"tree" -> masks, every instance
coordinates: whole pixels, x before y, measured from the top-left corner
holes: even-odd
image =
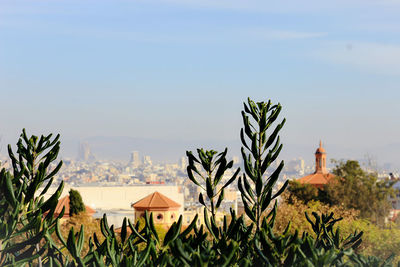
[[[309,184],[303,184],[295,180],[291,180],[290,182],[289,180],[288,190],[290,193],[288,199],[288,203],[293,203],[293,197],[291,196],[294,196],[299,200],[303,201],[306,205],[309,201],[314,200],[318,200],[319,196],[319,190],[315,187]]]
[[[388,198],[392,192],[392,187],[393,183],[387,180],[383,180],[379,181],[376,173],[370,173],[363,170],[357,161],[349,160],[345,162],[341,161],[337,162],[333,172],[337,177],[324,187],[327,197],[332,204],[343,205],[344,207],[359,210],[361,217],[371,219],[372,222],[379,224],[383,223],[384,217],[387,216],[390,210],[390,205]]]
[[[70,216],[76,214],[76,215],[82,212],[86,211],[86,209],[79,191],[72,189],[70,189],[69,194],[70,204],[70,208],[69,212]]]

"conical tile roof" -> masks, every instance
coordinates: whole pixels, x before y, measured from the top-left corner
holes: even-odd
[[[153,193],[138,201],[133,204],[131,206],[137,210],[164,210],[177,209],[181,207],[181,205],[162,194],[157,191]]]

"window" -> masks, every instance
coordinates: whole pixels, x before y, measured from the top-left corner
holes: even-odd
[[[157,218],[158,221],[162,221],[163,219],[163,215],[160,213],[159,213],[156,218]]]

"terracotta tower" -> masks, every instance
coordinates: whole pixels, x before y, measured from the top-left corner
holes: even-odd
[[[315,153],[315,172],[312,174],[303,177],[296,180],[303,184],[310,184],[315,187],[320,188],[322,189],[335,175],[328,173],[327,169],[326,168],[326,152],[324,148],[322,147],[322,143],[320,140],[319,149],[318,147]]]
[[[327,174],[328,172],[326,168],[326,152],[324,148],[322,146],[322,141],[320,141],[319,148],[316,150],[315,155],[316,162],[315,173],[318,173]]]

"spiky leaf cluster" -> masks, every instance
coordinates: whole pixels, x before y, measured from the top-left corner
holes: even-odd
[[[268,136],[268,130],[273,126],[279,115],[282,108],[280,104],[273,105],[271,101],[265,102],[258,102],[256,103],[249,98],[248,103],[244,103],[244,111],[242,111],[243,124],[244,126],[241,130],[240,135],[243,147],[241,151],[244,162],[244,166],[245,174],[239,178],[238,186],[241,193],[245,211],[248,217],[256,224],[257,230],[259,230],[264,213],[270,205],[272,201],[278,197],[283,192],[287,186],[287,180],[277,193],[273,193],[274,187],[279,177],[279,175],[284,165],[282,160],[279,165],[269,177],[264,178],[268,167],[276,160],[282,148],[280,142],[279,133],[285,123],[285,119],[276,125],[272,132]]]
[[[56,159],[60,148],[59,135],[52,139],[52,135],[38,137],[34,136],[28,137],[24,129],[17,144],[17,156],[15,155],[10,146],[8,146],[8,151],[12,166],[11,171],[3,168],[0,172],[0,248],[0,266],[19,266],[36,260],[40,263],[46,259],[43,256],[47,250],[53,250],[56,245],[52,242],[51,235],[55,230],[57,220],[63,216],[64,210],[59,214],[58,218],[54,218],[54,212],[63,188],[64,184],[60,184],[54,194],[46,200],[44,196],[52,184],[55,175],[63,165],[61,161],[49,172],[50,166]],[[56,250],[54,254],[55,258],[61,254]],[[39,190],[40,186],[44,186],[43,190]],[[40,245],[44,242],[45,245]]]
[[[219,230],[216,221],[216,213],[224,198],[224,191],[236,178],[240,171],[239,167],[232,176],[222,185],[220,185],[225,174],[225,172],[233,167],[233,161],[227,161],[226,157],[227,153],[227,148],[221,153],[217,154],[217,152],[213,150],[209,150],[197,149],[198,157],[197,159],[191,151],[187,151],[188,162],[187,173],[189,178],[193,183],[202,188],[210,205],[207,205],[203,193],[199,193],[199,201],[204,207],[204,218],[206,225],[213,237],[218,236]],[[211,217],[207,216],[209,211],[211,213]],[[198,169],[201,165],[202,170]]]

